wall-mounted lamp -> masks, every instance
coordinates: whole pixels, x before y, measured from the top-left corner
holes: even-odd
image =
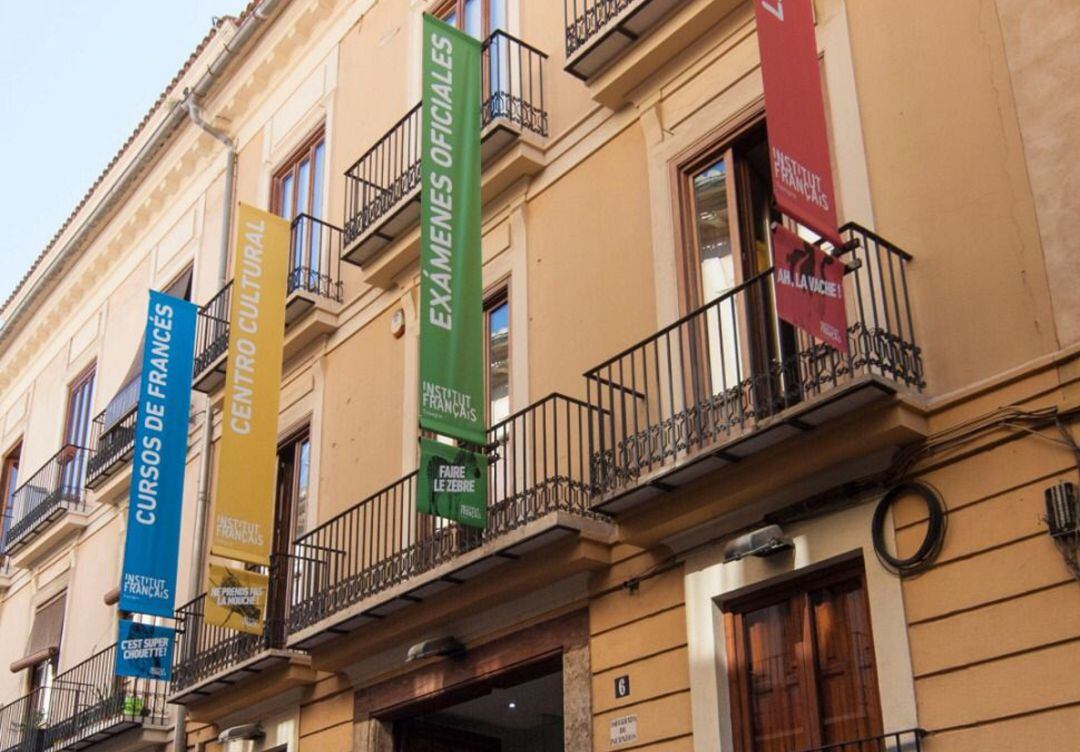
[[[426,640],[413,645],[408,649],[406,659],[407,663],[430,657],[444,657],[460,655],[466,651],[464,645],[453,637],[443,637],[430,640]]]
[[[726,544],[724,551],[724,562],[728,563],[738,561],[747,556],[766,557],[785,550],[792,549],[794,545],[790,537],[786,536],[780,526],[775,524],[766,526],[739,537]]]
[[[224,744],[231,741],[248,740],[256,740],[265,738],[265,733],[259,723],[229,727],[220,733],[217,740],[219,744]]]
[[[1062,481],[1045,490],[1046,521],[1051,536],[1057,546],[1073,576],[1080,582],[1080,565],[1077,554],[1080,547],[1080,497],[1077,492],[1077,486],[1070,482]]]

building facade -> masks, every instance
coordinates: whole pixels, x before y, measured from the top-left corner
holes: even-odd
[[[814,0],[815,26],[842,234],[848,351],[843,356],[776,317],[769,227],[776,223],[753,4],[745,0],[256,0],[210,31],[5,304],[0,315],[0,451],[3,459],[4,547],[0,592],[0,750],[523,750],[949,751],[1074,749],[1080,730],[1080,597],[1075,509],[1080,403],[1080,301],[1070,243],[1080,229],[1075,152],[1080,80],[1072,52],[1080,11],[1069,1],[967,0],[933,4]],[[433,12],[483,41],[482,176],[489,494],[488,527],[481,533],[416,513],[421,18]],[[270,600],[264,634],[232,632],[203,621],[207,529],[215,486],[235,253],[232,222],[239,200],[280,214],[292,222],[278,452]],[[166,290],[200,305],[182,523],[172,682],[115,679],[116,605],[126,520],[147,289]]]

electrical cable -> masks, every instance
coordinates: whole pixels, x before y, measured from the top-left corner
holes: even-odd
[[[891,571],[902,576],[911,576],[921,573],[932,565],[944,542],[947,525],[946,511],[940,496],[929,484],[919,481],[908,481],[894,486],[879,502],[874,513],[872,523],[872,537],[875,553],[882,565]],[[927,531],[921,544],[911,556],[902,558],[889,551],[885,537],[885,525],[888,513],[897,500],[908,495],[917,495],[925,502],[928,512]]]

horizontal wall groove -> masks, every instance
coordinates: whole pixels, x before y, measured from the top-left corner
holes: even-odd
[[[1000,723],[1027,717],[1032,717],[1058,710],[1080,707],[1080,701],[1073,701],[1044,707],[1028,711],[1012,714],[1003,715],[968,723],[928,730],[930,736],[994,725]]]
[[[617,711],[630,709],[634,707],[680,695],[689,694],[691,690],[688,687],[684,689],[679,689],[661,693],[641,699],[625,702],[610,707],[602,711],[593,711],[594,719]]]
[[[1077,469],[1075,463],[1069,463],[1059,470],[1033,478],[1028,481],[1006,488],[999,490],[985,496],[954,506],[947,507],[947,514],[951,514],[965,510],[978,505],[996,500],[1010,493],[1020,490],[1036,483],[1045,482],[1067,473],[1075,473]],[[929,517],[922,516],[911,522],[895,527],[897,533],[920,525],[926,522]]]
[[[979,666],[987,665],[1025,655],[1034,654],[1049,649],[1073,643],[1080,642],[1080,634],[1072,637],[1052,641],[998,655],[990,656],[981,660],[970,661],[963,664],[914,675],[916,681],[934,678]]]
[[[930,617],[914,620],[908,622],[908,628],[953,618],[957,616],[1002,604],[1030,595],[1039,593],[1066,585],[1076,585],[1075,580],[1067,578],[1042,587],[1034,588],[1022,593],[1009,595],[979,604],[946,612]]]
[[[591,632],[590,636],[591,640],[615,631],[670,612],[685,607],[685,599],[675,604],[640,616],[635,617],[619,624],[596,632]]]

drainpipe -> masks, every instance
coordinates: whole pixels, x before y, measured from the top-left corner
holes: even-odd
[[[209,499],[209,485],[212,466],[211,461],[213,408],[211,397],[207,395],[205,400],[195,519],[193,560],[189,575],[189,593],[197,593],[202,583],[206,555],[205,544]],[[220,241],[216,290],[222,289],[226,283],[230,233],[232,224],[236,154],[236,144],[227,134],[206,122],[202,117],[193,95],[189,93],[185,101],[188,116],[191,122],[222,143],[226,150],[225,184],[222,201]],[[174,738],[174,752],[181,747],[186,749],[186,706],[180,705],[177,710]]]
[[[212,432],[212,401],[208,395],[205,400],[202,446],[198,484],[195,529],[193,566],[189,574],[189,592],[196,593],[201,583],[205,560],[205,540],[211,466],[210,459]],[[193,98],[189,96],[186,101],[187,112],[192,122],[224,145],[226,150],[225,186],[222,201],[222,211],[217,284],[219,291],[226,284],[230,231],[232,222],[236,145],[227,134],[211,125],[203,119]]]

